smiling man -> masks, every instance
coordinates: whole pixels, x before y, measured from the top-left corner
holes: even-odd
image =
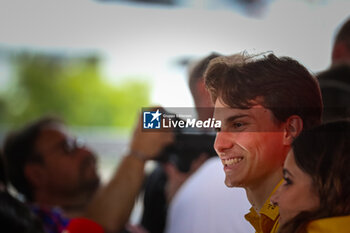
[[[212,99],[215,104],[214,118],[222,121],[222,127],[218,130],[214,147],[222,162],[226,176],[225,183],[228,187],[243,187],[246,191],[248,199],[253,206],[245,217],[259,233],[277,232],[279,219],[278,207],[271,205],[270,200],[271,195],[281,183],[283,163],[293,140],[302,130],[319,124],[322,112],[322,99],[317,81],[301,64],[290,58],[285,57],[279,58],[271,54],[262,57],[258,57],[243,55],[239,62],[228,57],[220,57],[212,60],[205,74],[206,85],[211,94]]]

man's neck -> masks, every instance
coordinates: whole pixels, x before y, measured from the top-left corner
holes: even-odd
[[[248,199],[252,206],[258,214],[261,209],[269,197],[276,186],[282,179],[282,167],[281,169],[270,175],[266,178],[266,177],[255,184],[245,188]]]
[[[80,215],[85,209],[86,205],[88,201],[91,197],[84,196],[74,197],[65,198],[65,197],[51,195],[46,193],[39,193],[39,192],[35,194],[35,201],[39,206],[43,206],[49,208],[58,207],[62,209],[67,217],[75,217]]]

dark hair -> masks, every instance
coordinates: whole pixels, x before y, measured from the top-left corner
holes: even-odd
[[[2,151],[0,149],[0,187],[2,184],[5,188],[6,187],[8,183],[7,172],[7,168],[6,168],[4,159]]]
[[[38,163],[42,163],[43,161],[41,155],[36,151],[35,144],[41,130],[46,126],[54,124],[64,124],[60,119],[53,117],[44,117],[20,130],[11,132],[8,135],[5,140],[4,147],[4,154],[9,176],[10,181],[15,188],[21,193],[25,196],[28,201],[33,201],[33,195],[32,188],[26,177],[24,173],[24,169],[26,164],[35,162]]]
[[[44,233],[44,229],[42,224],[40,220],[33,214],[25,204],[16,199],[6,192],[0,192],[0,216],[1,228],[2,232],[13,233],[21,232],[22,233]]]
[[[335,66],[317,75],[319,81],[322,94],[324,107],[323,118],[323,122],[336,120],[345,119],[350,117],[350,65],[346,64],[340,64]]]
[[[344,42],[348,49],[350,49],[350,18],[347,18],[344,23],[337,33],[335,39],[335,43]]]
[[[304,211],[282,226],[279,232],[303,232],[308,222],[318,219],[328,217],[341,216],[350,214],[350,123],[349,121],[339,121],[337,122],[331,122],[301,133],[292,144],[295,161],[298,167],[312,178],[314,188],[319,196],[320,202],[319,208],[315,211]]]
[[[206,85],[211,94],[213,102],[220,97],[226,104],[233,108],[249,108],[253,105],[252,101],[261,97],[261,105],[271,110],[278,121],[283,122],[291,115],[297,115],[301,117],[305,128],[309,128],[320,123],[322,112],[322,100],[319,86],[316,79],[309,73],[307,69],[295,60],[288,57],[283,57],[279,58],[272,54],[264,55],[261,59],[243,54],[240,58],[232,62],[228,59],[221,57],[216,58],[211,61],[205,75]]]

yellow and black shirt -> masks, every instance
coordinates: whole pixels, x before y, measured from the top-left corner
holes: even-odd
[[[259,212],[259,214],[255,211],[253,207],[251,208],[249,213],[245,215],[246,220],[249,221],[256,231],[256,233],[276,233],[278,229],[279,225],[279,210],[278,206],[273,205],[270,201],[271,196],[272,196],[279,186],[283,183],[283,179],[274,189],[268,198]]]

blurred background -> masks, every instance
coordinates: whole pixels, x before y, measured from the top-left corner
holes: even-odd
[[[83,138],[100,155],[100,170],[104,179],[108,178],[116,165],[119,157],[125,153],[129,137],[137,115],[141,108],[156,104],[168,107],[192,107],[193,103],[187,85],[187,74],[186,65],[189,60],[199,58],[215,51],[226,55],[243,51],[254,53],[273,51],[279,56],[286,55],[297,59],[313,72],[317,73],[329,67],[333,40],[336,30],[350,14],[350,1],[346,0],[137,0],[75,0],[45,1],[35,0],[25,1],[15,0],[7,1],[0,1],[0,141],[8,130],[22,125],[45,114],[55,114],[63,118],[77,135]]]

